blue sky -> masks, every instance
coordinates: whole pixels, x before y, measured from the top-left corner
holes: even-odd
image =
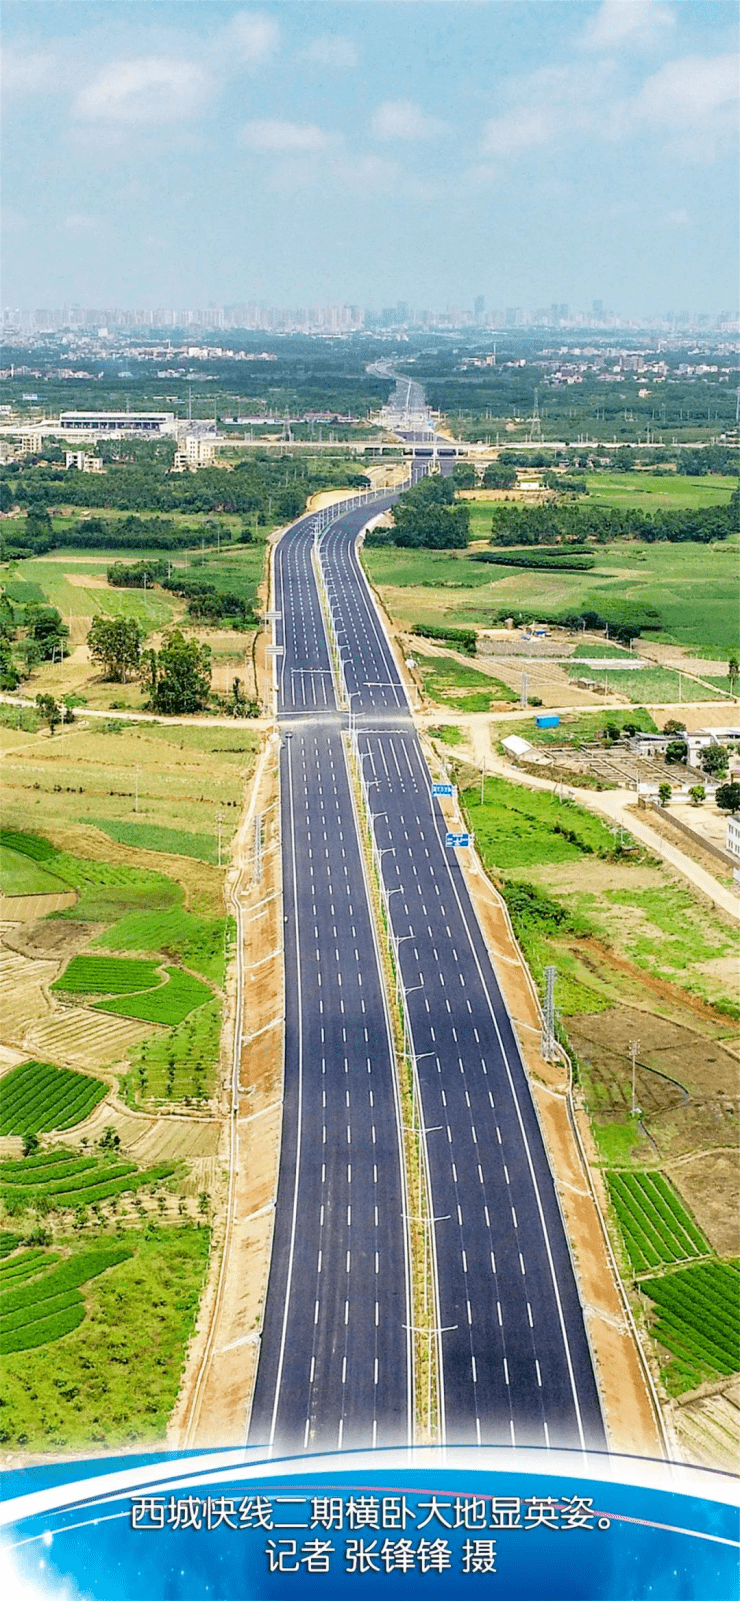
[[[341,300],[378,307],[403,299],[418,307],[467,306],[482,293],[488,307],[604,304],[624,313],[734,309],[737,303],[737,10],[734,0],[397,0],[274,0],[254,7],[211,0],[4,0],[4,305],[189,305],[258,299],[282,306]]]

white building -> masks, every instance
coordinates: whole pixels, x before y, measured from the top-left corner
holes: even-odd
[[[104,469],[102,460],[91,453],[80,451],[65,451],[65,465],[67,470],[74,469],[84,473],[101,473]]]
[[[139,435],[157,437],[172,435],[175,431],[175,418],[172,412],[136,412],[68,411],[60,414],[59,429],[61,433],[80,433],[118,437]]]
[[[726,829],[726,848],[728,852],[740,859],[740,814],[735,813],[727,818]]]
[[[173,465],[173,471],[194,471],[200,468],[213,465],[216,449],[216,443],[214,438],[200,434],[188,434],[181,443],[175,454]]]

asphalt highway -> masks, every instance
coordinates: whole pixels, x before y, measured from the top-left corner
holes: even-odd
[[[303,1450],[404,1443],[410,1438],[410,1312],[400,1128],[389,1026],[330,663],[311,557],[314,520],[305,518],[286,534],[276,552],[276,641],[285,648],[279,667],[280,776],[284,910],[286,1018],[282,1144],[273,1251],[249,1437],[251,1443]]]
[[[438,1283],[445,1433],[448,1441],[604,1447],[605,1439],[590,1351],[556,1193],[517,1043],[454,850],[445,845],[446,828],[411,720],[397,665],[356,555],[357,515],[335,522],[320,544],[322,565],[344,657],[344,670],[370,801],[406,996],[421,1094],[431,1182]]]

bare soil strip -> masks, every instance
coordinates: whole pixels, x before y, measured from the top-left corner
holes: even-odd
[[[214,1241],[209,1275],[178,1401],[168,1429],[168,1443],[176,1447],[228,1446],[245,1443],[256,1372],[271,1252],[282,1121],[284,1008],[282,894],[275,740],[268,740],[260,760],[247,810],[238,833],[226,888],[232,900],[238,899],[243,980],[242,1017],[235,1015],[238,997],[230,985],[229,1048],[222,1053],[222,1088],[231,1165],[222,1205],[214,1220]],[[255,850],[256,828],[260,828],[261,850]]]

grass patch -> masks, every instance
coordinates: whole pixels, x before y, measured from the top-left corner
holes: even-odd
[[[495,871],[525,868],[534,864],[567,862],[595,854],[612,857],[615,851],[613,834],[597,817],[569,801],[560,801],[550,792],[533,791],[492,776],[485,781],[483,806],[480,801],[480,788],[476,784],[463,792],[463,804],[486,865]]]
[[[193,1013],[166,1036],[158,1035],[143,1041],[132,1053],[130,1070],[122,1081],[122,1091],[128,1106],[141,1107],[156,1101],[173,1100],[203,1104],[214,1088],[219,1053],[222,1008],[220,1001],[212,1000]]]
[[[4,844],[0,844],[0,889],[4,895],[12,896],[56,894],[64,892],[67,887],[38,861],[18,851],[9,848]]]
[[[654,1304],[655,1314],[651,1327],[652,1337],[672,1356],[661,1375],[670,1394],[677,1395],[702,1383],[740,1370],[740,1267],[736,1262],[715,1262],[698,1265],[642,1282],[641,1288]]]
[[[89,1281],[85,1296],[89,1316],[55,1345],[51,1363],[46,1349],[9,1354],[3,1365],[0,1443],[40,1450],[103,1444],[127,1446],[138,1440],[162,1440],[177,1393],[188,1343],[193,1331],[208,1259],[209,1231],[204,1227],[150,1227],[127,1232],[126,1258]],[[85,1252],[111,1250],[111,1237],[103,1234],[91,1241]]]
[[[463,742],[465,737],[463,732],[458,726],[442,724],[428,729],[429,735],[449,746],[453,747],[457,746]]]
[[[737,952],[740,937],[733,927],[720,922],[686,890],[676,883],[654,888],[636,889],[626,887],[606,890],[601,898],[601,911],[608,907],[634,909],[640,916],[627,925],[623,916],[614,918],[615,927],[621,928],[625,947],[636,964],[652,972],[662,973],[674,980],[678,976],[682,981],[701,963]],[[701,993],[706,993],[701,974],[692,981]]]
[[[46,1132],[70,1128],[88,1116],[106,1094],[107,1086],[99,1080],[85,1074],[36,1061],[29,1061],[18,1065],[0,1079],[0,1135]]]
[[[78,920],[107,923],[112,922],[133,910],[163,910],[182,901],[182,889],[169,878],[145,869],[133,868],[124,863],[111,863],[88,860],[60,853],[55,862],[55,871],[69,886],[79,890],[79,899],[75,906],[57,915]]]
[[[660,1266],[710,1254],[709,1245],[695,1224],[669,1181],[659,1171],[627,1172],[611,1171],[606,1175],[612,1202],[631,1264],[636,1273],[645,1273]]]
[[[615,1121],[602,1122],[592,1119],[591,1128],[603,1163],[608,1167],[640,1161],[649,1156],[654,1156],[653,1148],[644,1134],[636,1118],[631,1118],[627,1123]]]
[[[158,989],[146,993],[131,995],[120,1000],[104,1000],[96,1003],[96,1009],[167,1026],[179,1024],[192,1011],[212,998],[212,992],[207,985],[179,968],[167,967],[167,982]]]
[[[218,861],[217,837],[172,829],[161,825],[108,820],[97,818],[91,820],[99,829],[116,842],[130,847],[168,854],[191,857],[213,865]],[[222,853],[224,860],[228,858],[229,850],[228,833],[224,831]]]
[[[165,1164],[143,1170],[132,1163],[101,1155],[82,1155],[78,1149],[58,1147],[23,1159],[0,1161],[0,1196],[9,1215],[17,1215],[32,1207],[45,1212],[84,1208],[139,1189],[143,1186],[158,1186],[174,1173],[174,1166]]]
[[[493,705],[502,701],[507,703],[515,702],[517,697],[511,689],[500,681],[447,655],[429,657],[415,650],[414,659],[421,677],[425,694],[432,700],[453,706],[458,710],[468,711],[487,710]],[[469,689],[476,690],[475,694],[466,693]]]
[[[159,952],[178,959],[204,977],[221,985],[235,936],[235,926],[232,918],[202,918],[178,906],[161,911],[130,913],[97,938],[95,945],[115,950],[129,950]]]
[[[505,734],[515,733],[533,743],[556,747],[576,746],[602,739],[606,725],[614,725],[622,731],[626,722],[642,731],[657,732],[655,721],[643,706],[637,706],[623,710],[606,709],[594,712],[580,711],[561,713],[558,728],[537,728],[534,712],[529,719],[507,723]]]
[[[73,958],[61,976],[50,986],[53,990],[76,994],[96,993],[102,995],[132,994],[138,991],[149,990],[162,982],[155,963],[149,961],[120,958],[94,957],[79,955]]]

